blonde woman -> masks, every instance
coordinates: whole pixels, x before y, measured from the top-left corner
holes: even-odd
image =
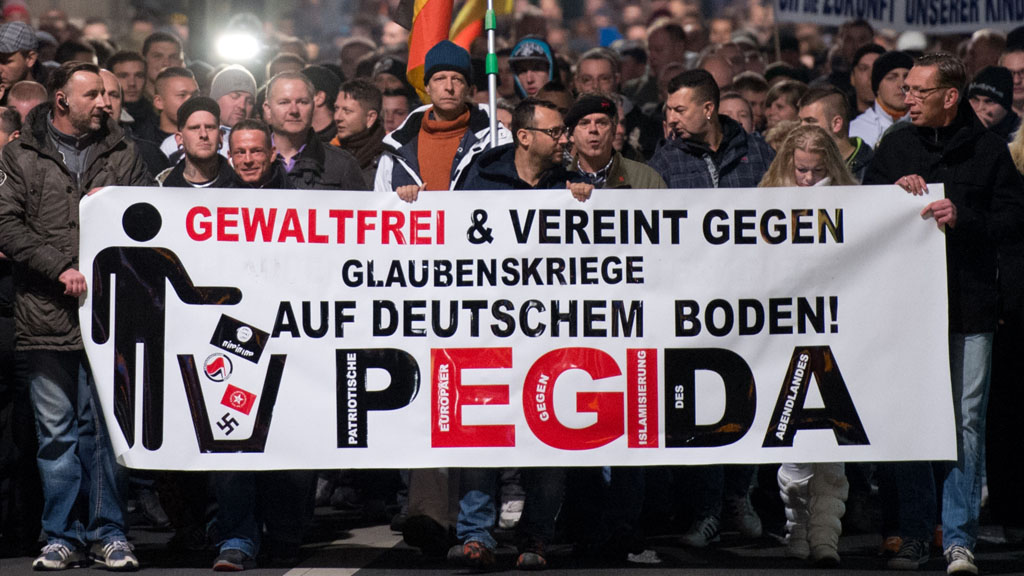
[[[802,559],[810,558],[815,564],[822,567],[835,566],[839,564],[838,544],[849,486],[846,477],[843,463],[787,463],[780,466],[777,476],[781,496],[786,508],[787,555]],[[760,187],[801,186],[853,185],[857,183],[848,170],[833,139],[821,127],[808,125],[796,128],[787,137],[768,171],[760,183]]]
[[[850,173],[833,139],[820,127],[813,125],[798,126],[790,132],[781,146],[774,160],[759,185],[763,187],[845,185],[857,185],[856,181]]]

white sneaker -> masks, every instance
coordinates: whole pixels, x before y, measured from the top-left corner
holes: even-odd
[[[89,561],[84,551],[74,550],[62,543],[56,542],[48,544],[41,550],[41,554],[32,563],[33,570],[46,571],[64,570],[73,567],[87,565]]]
[[[517,526],[521,518],[524,507],[524,500],[510,500],[502,503],[500,512],[498,526],[503,529],[512,529]]]
[[[133,552],[133,546],[124,540],[115,540],[103,545],[101,549],[98,544],[93,546],[94,551],[93,556],[96,562],[105,566],[112,571],[134,571],[139,569],[139,562]]]
[[[978,575],[978,570],[975,564],[973,553],[965,547],[958,545],[952,545],[945,553],[945,557],[947,561],[947,574],[951,575],[958,574],[963,574]]]
[[[714,516],[708,516],[694,521],[690,528],[681,538],[681,543],[685,546],[697,548],[706,548],[711,542],[716,542],[720,540],[720,532],[719,519]]]

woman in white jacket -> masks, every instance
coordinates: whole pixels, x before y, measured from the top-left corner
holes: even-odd
[[[781,496],[786,508],[787,554],[800,559],[810,558],[818,566],[834,566],[839,564],[838,544],[849,486],[846,477],[843,463],[787,463],[781,465],[777,475]],[[794,129],[787,137],[772,164],[760,183],[760,187],[801,186],[856,185],[856,181],[847,168],[833,139],[820,126],[806,125]]]

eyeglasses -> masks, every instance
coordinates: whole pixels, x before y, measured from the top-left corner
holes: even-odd
[[[1012,78],[1016,80],[1017,79],[1024,79],[1024,69],[1009,69],[1011,73]]]
[[[545,129],[532,127],[526,127],[525,129],[533,131],[541,132],[546,134],[554,140],[559,140],[564,133],[565,135],[567,129],[564,125]]]
[[[903,96],[907,96],[909,94],[912,99],[918,102],[922,101],[926,98],[933,92],[946,88],[942,86],[930,88],[913,88],[906,85],[900,87],[900,91]]]

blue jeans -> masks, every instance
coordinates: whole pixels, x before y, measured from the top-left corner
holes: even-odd
[[[492,534],[496,516],[496,498],[497,486],[502,470],[498,468],[470,468],[461,470],[461,496],[456,535],[461,542],[477,541],[492,550],[498,546]],[[524,511],[518,527],[521,540],[528,544],[535,542],[546,544],[554,537],[555,519],[562,502],[565,471],[561,468],[521,468],[520,472],[525,496]]]
[[[957,432],[957,462],[949,464],[943,487],[942,506],[943,546],[945,550],[956,544],[973,550],[977,540],[981,499],[982,476],[984,467],[985,423],[990,383],[993,333],[977,334],[953,334],[950,338],[950,359],[954,408]]]
[[[943,546],[945,550],[954,545],[961,545],[973,550],[978,533],[984,453],[985,417],[989,387],[993,334],[950,334],[950,356],[951,382],[957,437],[957,462],[947,465],[943,487],[942,506]],[[905,538],[930,541],[935,525],[935,483],[931,462],[895,462],[879,468],[890,476],[899,496],[899,535]]]
[[[125,514],[119,486],[123,481],[123,472],[116,467],[102,414],[94,396],[95,388],[84,351],[33,351],[17,352],[26,366],[39,443],[37,458],[44,494],[42,524],[48,543],[61,543],[73,549],[91,543],[105,544],[117,540],[125,540]],[[87,518],[76,518],[75,505],[80,496],[88,503]]]
[[[456,536],[460,542],[465,543],[473,541],[479,542],[488,549],[494,550],[497,545],[492,533],[495,524],[496,514],[495,496],[501,469],[495,468],[465,468],[460,471],[461,495],[459,502],[459,512],[456,527]]]
[[[213,480],[218,506],[216,529],[219,550],[237,549],[252,557],[256,556],[261,547],[263,531],[265,526],[268,544],[297,548],[301,543],[306,529],[312,519],[316,478],[315,471],[297,470],[281,470],[255,472],[243,471],[213,472]]]

